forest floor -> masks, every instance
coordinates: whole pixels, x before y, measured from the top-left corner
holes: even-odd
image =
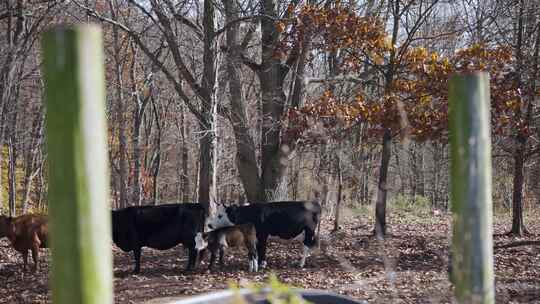
[[[309,258],[305,269],[300,269],[294,265],[299,257],[301,246],[300,242],[287,242],[274,239],[269,242],[267,257],[269,269],[254,274],[247,272],[246,252],[231,252],[227,256],[224,270],[207,271],[207,261],[197,270],[188,274],[182,270],[187,257],[181,246],[167,251],[143,250],[141,275],[130,275],[133,268],[132,256],[114,247],[114,277],[115,303],[144,303],[156,298],[177,298],[227,288],[231,282],[243,286],[251,282],[266,282],[270,274],[274,273],[280,281],[298,287],[330,290],[372,303],[451,303],[453,290],[447,276],[447,264],[450,216],[429,211],[418,211],[390,210],[388,221],[390,236],[385,242],[379,242],[369,236],[372,229],[372,218],[363,212],[348,210],[341,229],[336,233],[329,234],[333,224],[327,218],[323,222],[321,231],[322,249]],[[521,246],[512,248],[495,250],[495,266],[497,303],[540,303],[540,246]],[[46,249],[41,254],[42,268],[37,274],[30,272],[22,273],[22,257],[8,246],[6,239],[0,241],[0,303],[51,303],[51,294],[48,288],[48,277],[47,273],[50,257]],[[516,238],[504,236],[511,223],[509,214],[496,214],[493,239],[497,245],[523,240],[540,240],[540,211],[535,213],[528,212],[525,218],[529,230],[537,234],[526,238]]]

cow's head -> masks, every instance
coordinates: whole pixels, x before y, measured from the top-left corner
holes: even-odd
[[[231,226],[235,225],[236,211],[236,206],[225,207],[224,205],[218,204],[215,212],[206,219],[206,223],[205,228],[209,230],[209,231],[217,229],[223,227]]]
[[[208,235],[209,234],[200,232],[196,234],[195,239],[195,249],[198,251],[202,250],[208,247]]]
[[[15,228],[12,222],[13,218],[1,215],[0,216],[0,239],[15,233]]]

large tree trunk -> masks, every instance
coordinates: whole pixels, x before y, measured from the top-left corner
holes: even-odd
[[[215,44],[214,34],[215,32],[215,12],[213,0],[204,0],[204,5],[203,28],[204,34],[203,45],[203,67],[202,86],[204,90],[201,94],[201,117],[199,124],[202,135],[199,141],[200,146],[199,155],[198,188],[198,202],[202,204],[207,211],[211,210],[210,192],[212,185],[212,177],[214,168],[212,163],[214,150],[213,144],[215,135],[212,130],[213,122],[212,110],[215,102],[214,87],[216,79]]]
[[[265,198],[269,199],[278,186],[286,165],[286,159],[289,149],[282,149],[280,140],[281,126],[280,121],[283,113],[286,100],[283,85],[287,70],[282,67],[281,60],[273,54],[279,38],[279,33],[276,27],[275,21],[278,17],[276,4],[274,0],[261,0],[261,34],[262,62],[258,75],[260,80],[262,117],[263,121],[261,136],[261,145],[262,149],[261,158],[261,172],[263,188],[265,193]]]
[[[226,64],[226,69],[229,81],[228,81],[231,106],[231,111],[230,120],[234,131],[236,146],[236,163],[241,181],[248,201],[251,202],[261,202],[265,200],[265,195],[264,190],[260,176],[255,149],[255,144],[250,132],[245,101],[243,97],[243,90],[240,78],[242,63],[238,41],[239,23],[235,23],[228,27],[226,34],[227,48],[228,48]],[[226,22],[229,23],[238,18],[238,9],[235,1],[229,0],[224,0],[223,3],[225,8]]]
[[[528,232],[524,224],[523,217],[523,191],[524,175],[523,171],[524,167],[524,156],[526,144],[526,140],[521,136],[518,140],[518,147],[515,152],[514,157],[514,167],[513,190],[512,224],[512,228],[509,234],[517,235],[521,235]]]
[[[386,232],[386,209],[387,187],[387,177],[390,159],[391,157],[391,142],[392,140],[390,130],[386,129],[383,136],[383,144],[380,169],[379,176],[378,189],[375,214],[375,234],[378,239],[384,239]]]
[[[207,211],[210,207],[210,194],[212,165],[212,144],[213,140],[212,137],[211,132],[206,132],[207,134],[203,135],[199,140],[199,148],[200,146],[199,155],[198,184],[198,202],[204,206]],[[199,122],[200,130],[209,130],[209,121],[204,122]]]

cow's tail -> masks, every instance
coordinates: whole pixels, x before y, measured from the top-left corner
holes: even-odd
[[[321,210],[320,206],[316,203],[317,209],[312,211],[312,216],[313,216],[312,220],[315,225],[311,227],[307,227],[305,231],[305,240],[304,244],[308,247],[312,248],[314,247],[318,247],[319,245],[320,228],[321,222]]]
[[[321,207],[320,211],[315,214],[314,217],[317,223],[317,231],[315,237],[315,246],[319,247],[320,245],[320,232],[322,217],[322,209]]]

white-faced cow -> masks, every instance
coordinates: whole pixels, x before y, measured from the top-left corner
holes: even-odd
[[[258,263],[262,268],[266,267],[266,250],[267,240],[269,236],[275,236],[285,239],[292,239],[304,232],[303,251],[299,266],[304,267],[306,259],[309,255],[310,251],[317,243],[317,239],[315,233],[320,220],[321,208],[319,202],[287,201],[280,202],[256,203],[245,206],[235,206],[225,207],[219,204],[216,212],[206,220],[207,229],[211,230],[223,227],[236,225],[240,224],[251,223],[256,227],[257,238]]]
[[[188,260],[186,268],[188,270],[194,269],[197,259],[197,252],[195,249],[195,237],[197,233],[203,231],[205,218],[205,210],[200,204],[170,204],[151,206],[134,206],[112,211],[113,242],[125,252],[134,251],[135,266],[134,273],[140,273],[140,260],[142,247],[148,247],[160,250],[167,250],[181,243],[188,249]]]

